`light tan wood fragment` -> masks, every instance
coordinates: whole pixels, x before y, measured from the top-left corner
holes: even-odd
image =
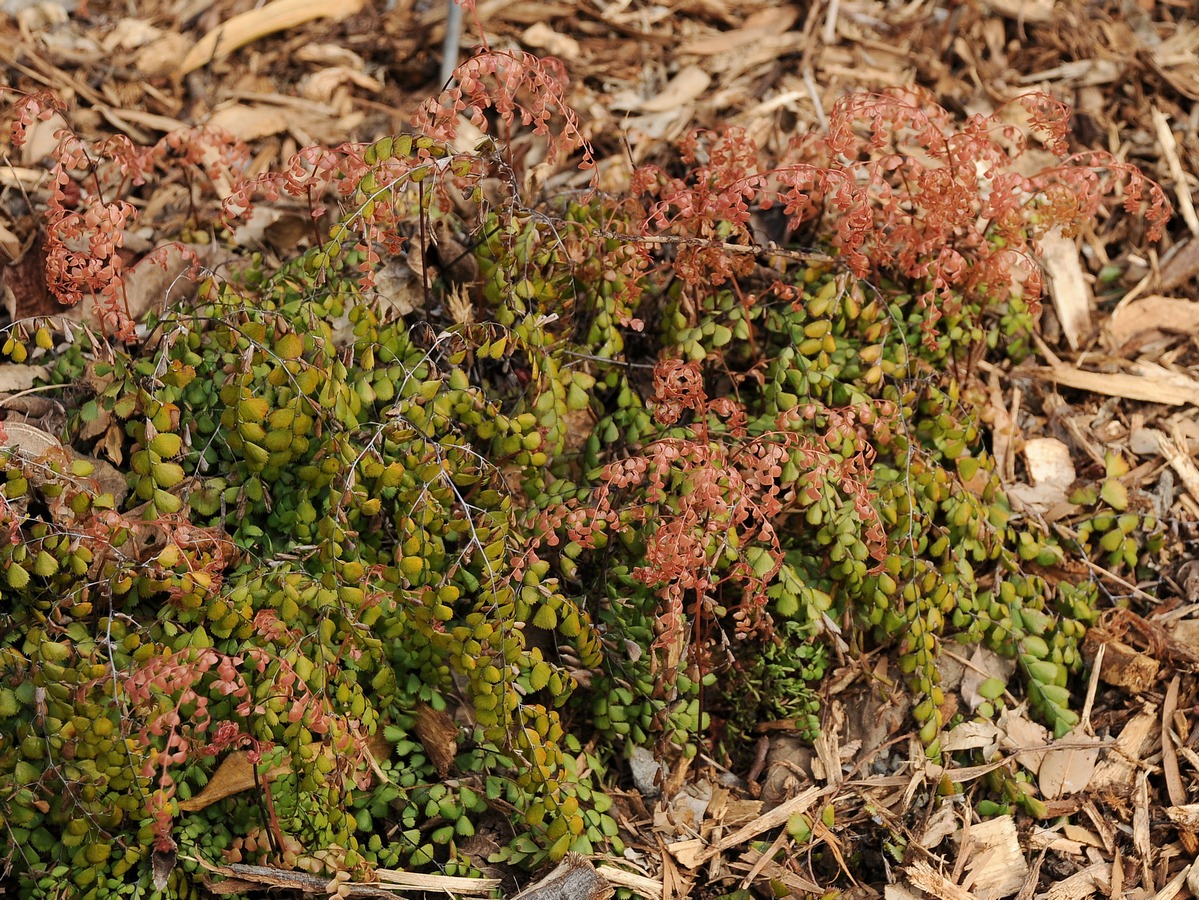
[[[1180,679],[1176,674],[1168,686],[1162,709],[1162,767],[1168,795],[1172,805],[1179,806],[1185,803],[1188,798],[1186,789],[1183,783],[1178,762],[1178,755],[1173,732],[1174,715],[1178,707]]]
[[[694,39],[681,44],[675,52],[681,55],[714,56],[733,52],[742,48],[759,44],[764,38],[787,33],[798,17],[798,8],[793,5],[783,5],[764,8],[748,16],[742,27]]]
[[[1091,788],[1097,790],[1106,787],[1126,787],[1132,780],[1137,766],[1147,755],[1155,750],[1160,732],[1160,724],[1156,705],[1146,703],[1146,708],[1135,716],[1126,724],[1092,777]]]
[[[1053,15],[1055,7],[1055,0],[985,0],[985,5],[996,12],[1021,22],[1032,22],[1041,23],[1050,21]]]
[[[1076,473],[1069,447],[1064,442],[1052,437],[1026,439],[1023,449],[1031,483],[1035,486],[1049,484],[1060,488],[1064,491],[1072,485],[1076,478]]]
[[[1110,881],[1111,864],[1103,862],[1097,862],[1052,885],[1043,896],[1043,900],[1082,900],[1095,894]]]
[[[555,31],[545,22],[536,22],[525,30],[521,37],[523,45],[545,51],[546,55],[555,56],[565,61],[572,62],[578,61],[582,55],[582,48],[578,41],[570,35]]]
[[[646,897],[652,900],[659,900],[663,894],[663,885],[660,880],[628,871],[609,865],[596,866],[596,872],[614,886],[630,889],[636,896]]]
[[[925,895],[916,893],[899,884],[887,884],[884,888],[884,900],[925,900]]]
[[[1125,688],[1134,693],[1141,693],[1151,688],[1156,684],[1160,665],[1156,659],[1118,640],[1110,639],[1104,642],[1105,651],[1100,671],[1100,679],[1107,684]]]
[[[1091,311],[1092,301],[1091,293],[1079,259],[1078,248],[1075,241],[1062,236],[1060,228],[1055,228],[1041,239],[1042,261],[1048,275],[1048,286],[1063,333],[1071,350],[1078,350],[1092,331]]]
[[[238,49],[268,35],[293,28],[313,20],[323,18],[345,18],[361,10],[366,0],[343,0],[333,4],[320,0],[276,0],[262,7],[235,15],[206,34],[193,46],[177,69],[177,75],[183,76],[213,61],[221,59]]]
[[[1193,499],[1199,502],[1199,471],[1189,453],[1187,440],[1176,423],[1172,423],[1171,433],[1168,437],[1164,434],[1158,432],[1158,445],[1162,455],[1178,475],[1184,486]]]
[[[1148,773],[1142,769],[1136,773],[1133,801],[1132,839],[1141,869],[1142,886],[1151,891],[1155,890],[1153,877],[1154,872],[1150,831],[1150,817],[1148,783]]]
[[[1170,820],[1181,828],[1192,831],[1199,831],[1199,803],[1192,803],[1183,805],[1167,807],[1164,811]]]
[[[925,860],[919,859],[914,861],[902,870],[912,885],[940,900],[977,900],[976,895],[958,885],[937,871]]]
[[[387,869],[376,869],[376,875],[381,886],[417,891],[433,891],[471,896],[486,896],[500,887],[501,881],[496,878],[475,878],[429,874]]]
[[[657,95],[639,104],[638,109],[643,112],[667,112],[687,105],[703,94],[711,83],[711,76],[698,66],[691,65],[685,67],[674,76]]]
[[[968,854],[964,869],[968,876],[971,892],[981,900],[995,900],[1017,893],[1023,886],[1028,875],[1028,865],[1019,841],[1014,819],[1010,816],[1000,816],[971,826],[968,839],[964,837],[961,853]]]
[[[1154,895],[1153,900],[1173,900],[1178,896],[1181,891],[1183,886],[1188,883],[1189,877],[1194,867],[1192,864],[1186,866],[1181,870]]]
[[[1155,294],[1118,306],[1104,326],[1110,348],[1115,351],[1142,335],[1167,334],[1191,334],[1199,329],[1199,302],[1182,298],[1164,296]]]
[[[704,854],[707,842],[701,838],[691,838],[672,842],[666,845],[666,850],[679,864],[689,869],[699,868],[707,858]]]
[[[1033,830],[1027,835],[1027,844],[1030,850],[1039,851],[1043,850],[1070,856],[1081,856],[1085,851],[1087,844],[1083,842],[1065,837],[1059,831],[1047,829],[1040,826],[1034,826]]]
[[[1177,142],[1166,116],[1155,106],[1151,108],[1151,115],[1158,140],[1174,181],[1174,192],[1178,211],[1194,236],[1199,236],[1199,220],[1191,196],[1191,188],[1178,153]]]
[[[1199,381],[1175,374],[1169,379],[1151,371],[1150,375],[1121,373],[1101,373],[1085,371],[1066,364],[1030,370],[1032,375],[1067,387],[1104,395],[1175,406],[1189,404],[1199,406]]]

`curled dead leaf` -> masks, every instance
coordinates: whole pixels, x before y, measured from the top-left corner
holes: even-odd
[[[430,760],[442,777],[448,775],[457,754],[457,744],[458,728],[449,714],[443,710],[439,711],[424,702],[417,704],[415,731]]]
[[[243,750],[237,750],[229,753],[214,772],[208,783],[200,793],[179,803],[179,808],[186,812],[199,811],[222,799],[253,788],[260,783],[269,781],[289,771],[288,765],[280,765],[260,773],[256,780],[255,773],[256,765],[251,761],[249,753]]]

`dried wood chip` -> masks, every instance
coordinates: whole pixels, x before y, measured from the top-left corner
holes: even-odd
[[[711,56],[728,53],[757,44],[765,37],[778,35],[788,31],[797,22],[799,11],[795,6],[778,6],[765,8],[749,16],[741,28],[689,41],[678,47],[677,53],[704,56]]]
[[[1041,23],[1050,21],[1055,9],[1055,0],[985,0],[985,5],[991,9],[1010,18],[1023,22]]]
[[[1066,838],[1060,832],[1035,825],[1032,831],[1028,836],[1027,841],[1030,849],[1040,851],[1047,851],[1072,856],[1080,856],[1084,853],[1086,845],[1079,841]]]
[[[1170,291],[1186,282],[1199,272],[1199,239],[1192,238],[1177,246],[1169,256],[1163,262],[1156,288],[1161,291]]]
[[[699,868],[707,858],[703,856],[708,843],[699,837],[672,842],[666,845],[667,852],[682,866],[689,869]]]
[[[1088,644],[1084,645],[1084,650],[1090,658],[1094,658],[1094,652],[1099,641],[1103,641],[1105,653],[1100,668],[1100,677],[1103,682],[1110,685],[1125,688],[1134,693],[1141,693],[1152,688],[1156,683],[1160,666],[1157,660],[1114,638],[1096,635],[1093,639],[1089,631],[1087,637]]]
[[[1187,799],[1187,792],[1182,780],[1178,762],[1178,756],[1173,729],[1174,715],[1178,708],[1180,677],[1176,674],[1168,686],[1162,709],[1162,767],[1170,802],[1176,807],[1184,804]]]
[[[884,888],[884,900],[923,900],[925,895],[916,893],[899,884],[887,884]]]
[[[1199,831],[1199,802],[1177,806],[1172,806],[1165,808],[1166,815],[1173,823],[1184,829],[1192,831]]]
[[[1063,237],[1060,228],[1055,228],[1041,239],[1042,263],[1048,275],[1048,286],[1063,333],[1070,348],[1075,351],[1080,348],[1092,330],[1091,316],[1092,298],[1088,282],[1084,274],[1075,240]]]
[[[195,861],[208,872],[222,876],[224,880],[206,885],[208,890],[219,895],[246,893],[252,890],[271,889],[326,896],[334,892],[329,890],[330,879],[325,876],[264,866],[233,864],[226,866],[213,865],[200,857]],[[372,884],[345,882],[342,886],[345,898],[372,898],[376,900],[396,900],[395,894]]]
[[[1139,770],[1136,774],[1132,800],[1133,800],[1132,840],[1141,868],[1142,885],[1150,891],[1154,891],[1152,848],[1150,829],[1150,817],[1148,783],[1148,773],[1144,770]]]
[[[157,39],[141,48],[133,61],[133,66],[140,74],[152,78],[169,76],[178,65],[180,59],[184,57],[192,46],[192,42],[184,35],[177,32],[166,32]]]
[[[249,106],[241,104],[235,104],[215,111],[208,121],[212,127],[223,129],[239,140],[249,143],[271,136],[287,132],[291,123],[288,115],[281,110],[262,105]]]
[[[1192,100],[1199,100],[1199,28],[1192,21],[1182,20],[1173,29],[1167,38],[1154,44],[1147,42],[1152,48],[1149,59],[1155,70],[1178,91]],[[1151,31],[1152,38],[1157,38],[1156,31]],[[1149,28],[1153,29],[1155,23],[1149,22]]]
[[[1081,88],[1114,83],[1120,76],[1124,68],[1114,60],[1092,59],[1082,59],[1021,76],[1019,80],[1024,84],[1040,84],[1051,81],[1075,88]]]
[[[1017,893],[1025,883],[1029,869],[1020,844],[1014,820],[1011,816],[1000,816],[971,826],[963,835],[960,853],[966,856],[964,870],[967,874],[971,892],[981,900],[994,900]],[[963,860],[960,856],[954,869],[963,869]]]
[[[1145,342],[1157,334],[1192,334],[1199,331],[1199,302],[1186,299],[1156,295],[1150,295],[1120,306],[1115,310],[1105,326],[1110,348],[1116,350],[1134,341]]]
[[[1111,863],[1097,862],[1052,885],[1048,891],[1042,896],[1042,900],[1082,900],[1095,894],[1103,887],[1110,883]]]
[[[526,46],[543,50],[549,55],[561,58],[566,61],[577,61],[582,55],[582,47],[574,37],[555,31],[543,22],[537,22],[527,28],[521,36],[522,43]]]
[[[1159,451],[1180,478],[1191,497],[1199,503],[1199,468],[1195,464],[1190,454],[1188,442],[1177,423],[1172,423],[1171,435],[1168,437],[1160,432],[1156,433]]]
[[[1190,875],[1193,869],[1193,865],[1188,865],[1181,870],[1165,885],[1154,895],[1153,900],[1173,900],[1180,892],[1184,884],[1189,884],[1190,879]]]
[[[947,837],[961,831],[961,822],[954,804],[949,802],[941,802],[926,821],[918,838],[918,844],[927,850],[931,850],[936,847]],[[946,752],[951,752],[947,741],[942,745]]]
[[[177,68],[176,75],[182,76],[210,63],[225,57],[236,50],[265,36],[293,28],[315,19],[326,18],[344,18],[360,11],[366,0],[346,0],[333,4],[318,0],[275,0],[265,6],[236,15],[212,30],[194,45]]]
[[[1061,826],[1061,832],[1063,836],[1078,843],[1096,848],[1100,848],[1104,847],[1102,839],[1092,831],[1082,826],[1067,822]]]
[[[1034,486],[1049,485],[1065,490],[1075,482],[1076,475],[1070,449],[1065,443],[1055,438],[1036,438],[1025,441],[1023,450],[1031,482]]]
[[[938,872],[925,860],[920,859],[913,862],[902,870],[911,884],[917,888],[941,900],[977,900],[977,896]]]
[[[307,77],[300,83],[299,92],[303,96],[321,103],[336,103],[339,90],[345,94],[351,86],[360,88],[371,93],[379,93],[383,88],[383,83],[354,68],[343,66],[327,67]]]
[[[596,872],[615,887],[627,888],[633,892],[635,896],[647,897],[651,900],[658,900],[664,895],[664,888],[661,880],[623,870],[611,865],[596,866]]]
[[[293,58],[298,61],[312,63],[324,66],[345,66],[360,71],[364,71],[365,63],[361,56],[348,48],[337,44],[323,43],[305,45],[296,51]]]
[[[1069,446],[1055,438],[1036,438],[1025,441],[1023,451],[1031,485],[1017,483],[1008,487],[1009,496],[1030,509],[1043,514],[1066,501],[1068,488],[1074,483],[1076,475]]]
[[[658,95],[637,105],[641,111],[651,113],[672,111],[684,106],[702,95],[711,83],[711,76],[698,66],[690,65],[683,68],[663,89]]]
[[[1140,763],[1147,755],[1155,751],[1160,733],[1160,724],[1156,705],[1146,704],[1145,709],[1132,718],[1124,727],[1097,767],[1091,781],[1091,787],[1094,792],[1109,787],[1127,790]]]
[[[747,849],[742,855],[739,861],[733,863],[730,868],[737,872],[747,872],[760,867],[759,872],[773,882],[777,882],[790,889],[793,895],[814,894],[825,894],[825,889],[808,879],[766,858],[765,854],[753,849]]]
[[[1033,376],[1064,386],[1109,396],[1169,405],[1199,405],[1199,381],[1152,364],[1142,363],[1137,365],[1141,374],[1088,372],[1064,364],[1029,370]]]
[[[485,896],[500,887],[501,881],[497,878],[476,878],[427,874],[387,869],[376,869],[376,875],[380,883],[384,886],[416,891],[432,891],[471,896]]]
[[[1166,159],[1174,182],[1176,205],[1193,236],[1199,236],[1199,217],[1196,213],[1191,197],[1191,189],[1178,154],[1177,142],[1166,117],[1155,105],[1151,110],[1151,117],[1162,152]]]

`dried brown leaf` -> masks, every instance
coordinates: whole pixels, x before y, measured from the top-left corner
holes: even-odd
[[[1038,785],[1044,797],[1051,800],[1080,793],[1086,790],[1094,773],[1100,752],[1100,743],[1097,738],[1086,734],[1078,728],[1056,741],[1044,754],[1038,770]]]
[[[243,750],[234,750],[226,756],[200,793],[179,803],[180,809],[186,812],[193,812],[201,810],[225,798],[255,787],[258,783],[272,780],[279,775],[289,771],[287,766],[281,765],[267,771],[260,772],[257,781],[255,777],[256,765],[251,761],[249,753]]]
[[[0,365],[0,396],[27,390],[33,386],[37,380],[46,378],[49,374],[50,370],[49,366],[22,365],[13,363]]]
[[[457,738],[459,729],[449,714],[445,710],[440,711],[425,703],[417,703],[415,729],[417,736],[430,760],[443,778],[447,775],[452,767],[457,753]]]

